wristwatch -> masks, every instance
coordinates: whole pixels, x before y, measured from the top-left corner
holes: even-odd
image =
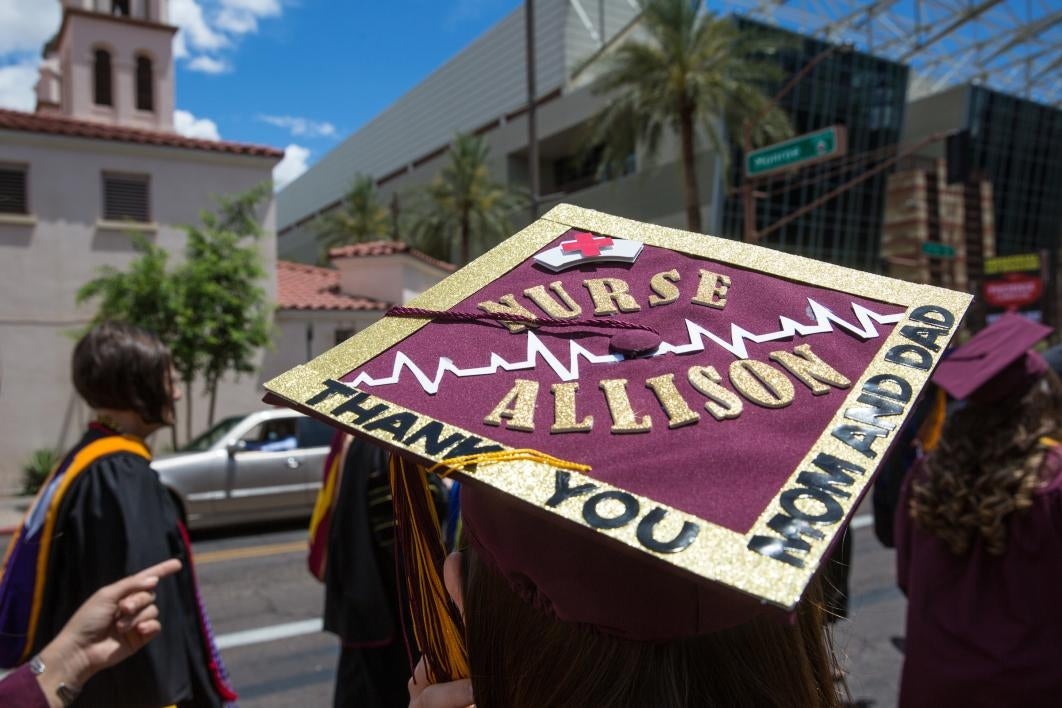
[[[80,693],[81,689],[73,684],[68,684],[60,682],[56,690],[56,695],[60,700],[61,704],[65,707],[71,706]],[[46,667],[39,654],[33,657],[29,663],[30,671],[37,676],[44,674]]]

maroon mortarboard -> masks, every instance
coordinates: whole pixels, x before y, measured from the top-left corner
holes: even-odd
[[[673,230],[563,205],[336,348],[266,384],[275,397],[396,452],[405,463],[450,469],[463,483],[463,516],[472,543],[525,599],[567,621],[585,623],[625,637],[659,640],[702,634],[746,621],[765,607],[793,609],[862,496],[968,307],[970,295],[885,278],[733,241]]]
[[[1042,358],[1030,349],[1051,333],[1052,328],[1015,313],[1007,313],[998,318],[944,358],[931,379],[955,399],[972,399],[985,403],[1023,392],[1033,380],[1047,369]]]

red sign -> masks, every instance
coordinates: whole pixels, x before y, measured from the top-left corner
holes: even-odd
[[[1018,308],[1035,303],[1041,298],[1043,290],[1043,282],[1039,276],[1026,273],[1008,273],[1003,278],[986,282],[983,286],[983,292],[986,303],[992,307],[1003,308]]]

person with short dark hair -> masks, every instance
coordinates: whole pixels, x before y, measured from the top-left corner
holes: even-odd
[[[197,591],[188,538],[173,502],[150,465],[151,453],[145,439],[158,429],[174,423],[175,401],[181,396],[174,384],[171,356],[163,343],[153,334],[130,324],[106,322],[93,327],[75,346],[72,363],[73,385],[96,415],[84,435],[48,477],[12,541],[0,577],[0,665],[10,667],[26,661],[54,638],[83,602],[100,588],[144,567],[175,557],[184,565],[178,574],[161,579],[155,591],[158,609],[169,621],[153,643],[123,663],[94,675],[80,690],[76,706],[147,708],[176,705],[185,708],[216,708],[236,698],[227,680]]]

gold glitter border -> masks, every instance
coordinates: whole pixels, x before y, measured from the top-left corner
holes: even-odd
[[[637,541],[635,522],[614,530],[593,529],[670,564],[787,609],[794,607],[821,563],[822,557],[861,499],[885,451],[910,414],[912,406],[940,358],[944,341],[925,372],[888,363],[881,357],[893,346],[904,341],[897,323],[867,369],[851,387],[836,414],[747,534],[742,534],[572,471],[572,483],[595,483],[600,491],[617,490],[634,496],[644,508],[661,507],[668,512],[660,530],[663,535],[688,520],[701,526],[694,543],[678,554],[650,552]],[[447,310],[516,267],[571,227],[639,242],[798,282],[907,308],[908,316],[916,306],[931,305],[945,308],[955,316],[953,337],[973,297],[933,286],[901,281],[744,243],[647,224],[562,203],[523,230],[414,299],[409,305]],[[804,539],[810,546],[799,568],[748,549],[749,540],[757,534],[778,537],[766,524],[780,510],[779,498],[821,451],[866,468],[867,473],[847,489],[848,499],[834,497],[844,510],[843,518],[830,529],[816,526],[826,536],[823,540]],[[300,409],[422,460],[440,461],[426,455],[423,445],[407,446],[331,414],[334,398],[309,406],[308,401],[323,390],[325,380],[337,380],[422,328],[429,319],[384,318],[322,355],[267,382],[266,389]],[[916,391],[900,415],[888,418],[896,426],[887,439],[876,441],[878,456],[869,461],[831,435],[831,430],[844,421],[845,411],[856,405],[866,379],[882,373],[900,374]],[[555,491],[551,466],[539,462],[521,461],[480,466],[472,475],[475,479],[585,527],[580,504],[564,502],[555,509],[543,506]],[[386,403],[392,412],[413,412],[370,393],[367,404],[375,400]],[[441,421],[446,431],[469,436],[469,432]],[[500,444],[477,434],[484,443]],[[426,423],[431,417],[414,413]]]

